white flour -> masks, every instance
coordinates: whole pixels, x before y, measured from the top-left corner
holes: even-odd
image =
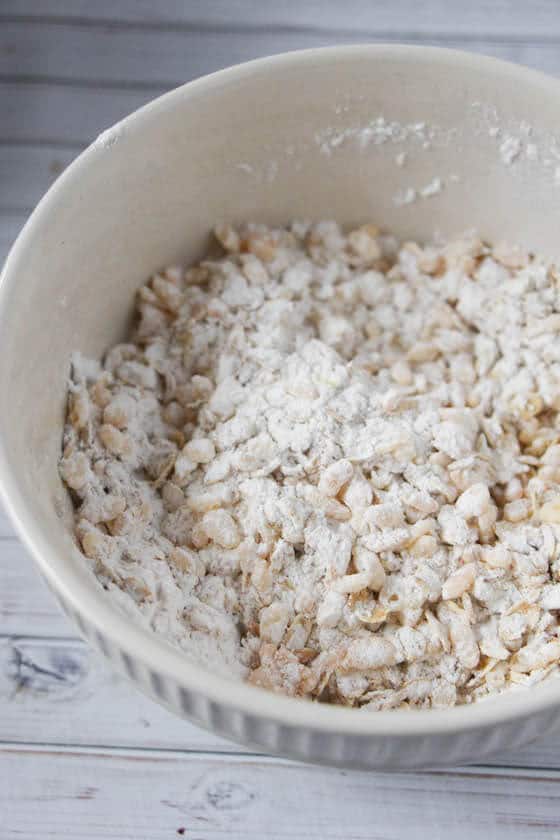
[[[365,123],[361,123],[340,129],[331,125],[315,134],[316,143],[323,154],[330,155],[333,150],[350,140],[355,140],[361,150],[387,143],[403,143],[407,141],[414,143],[424,148],[428,148],[436,138],[441,139],[444,133],[439,127],[430,125],[425,122],[418,122],[405,124],[395,120],[388,120],[382,114]],[[448,138],[449,132],[444,135]]]
[[[110,349],[102,365],[75,358],[60,471],[76,501],[76,536],[111,598],[206,667],[289,694],[369,708],[445,706],[469,702],[512,686],[530,685],[557,672],[560,655],[557,614],[560,604],[560,448],[557,421],[560,375],[558,276],[554,268],[509,247],[488,248],[472,236],[437,248],[398,243],[369,224],[345,236],[334,223],[294,224],[286,231],[254,226],[217,231],[226,255],[186,271],[172,267],[142,288],[138,297],[139,324],[130,342]]]
[[[356,102],[336,105],[333,109],[333,121],[311,135],[307,141],[298,140],[281,148],[271,147],[266,150],[271,157],[263,163],[243,161],[236,163],[236,168],[257,183],[273,182],[282,175],[283,170],[298,171],[304,165],[302,156],[312,151],[329,158],[347,148],[362,156],[374,154],[382,147],[393,146],[398,150],[393,159],[395,166],[401,169],[414,155],[423,154],[432,149],[457,142],[460,131],[456,128],[444,128],[437,124],[425,121],[405,122],[379,114],[366,119],[352,119],[351,114]],[[414,185],[406,184],[393,194],[394,205],[402,206],[434,196],[456,180],[456,176],[451,175],[447,178],[436,176],[427,184]],[[336,124],[341,114],[345,115],[344,126]]]
[[[418,189],[411,187],[406,187],[397,192],[393,197],[393,202],[398,206],[404,206],[413,203],[419,199],[426,199],[431,198],[441,193],[444,187],[444,181],[439,177],[434,177],[431,181]]]
[[[499,162],[510,170],[513,174],[525,172],[527,166],[539,169],[543,172],[552,176],[552,183],[560,184],[560,179],[555,178],[555,171],[560,161],[560,144],[558,138],[551,133],[539,132],[526,120],[517,121],[505,118],[494,105],[476,101],[471,104],[470,126],[478,137],[486,135],[496,143]]]
[[[500,145],[500,157],[503,163],[508,166],[512,164],[515,159],[518,158],[522,150],[521,140],[517,137],[510,135],[506,135]]]

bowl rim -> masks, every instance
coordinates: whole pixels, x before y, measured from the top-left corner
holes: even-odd
[[[92,582],[88,583],[77,569],[66,574],[57,553],[35,520],[20,489],[16,471],[11,468],[4,442],[0,436],[0,498],[11,519],[17,534],[54,591],[98,633],[111,639],[118,648],[153,672],[163,675],[181,688],[200,694],[216,704],[288,727],[347,736],[386,737],[430,736],[447,733],[462,733],[488,727],[548,709],[560,703],[560,682],[557,677],[528,689],[512,690],[472,704],[443,709],[411,710],[388,710],[367,714],[351,708],[315,703],[299,698],[288,697],[211,672],[187,659],[184,653],[138,622],[134,622]],[[215,88],[261,74],[275,73],[285,68],[347,62],[398,60],[405,64],[458,65],[466,71],[482,66],[514,84],[538,86],[560,96],[560,81],[536,70],[490,57],[438,47],[366,43],[291,51],[238,64],[188,82],[152,100],[104,132],[72,162],[41,199],[12,246],[0,274],[0,324],[7,315],[8,288],[16,281],[19,264],[32,244],[36,228],[63,197],[64,191],[77,183],[84,168],[92,164],[113,132],[140,131],[144,122],[153,120],[182,101],[207,94]]]

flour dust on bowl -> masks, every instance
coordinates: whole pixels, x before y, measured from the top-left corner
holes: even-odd
[[[70,167],[36,209],[7,259],[0,288],[1,481],[4,502],[53,591],[89,641],[139,686],[174,711],[236,740],[305,760],[367,768],[406,768],[474,760],[541,735],[558,722],[555,481],[556,245],[558,186],[553,165],[560,102],[557,82],[522,68],[443,50],[364,45],[298,53],[257,61],[198,80],[157,100],[107,132]],[[315,545],[326,565],[317,579],[297,577],[309,519],[318,541],[340,539],[334,551]],[[131,547],[131,532],[155,524],[151,571],[164,562],[167,576],[150,576]],[[84,359],[105,359],[105,371],[76,359],[61,469],[72,498],[59,475],[70,360],[77,350]],[[306,486],[303,523],[283,492],[267,500],[272,486]],[[346,398],[309,420],[309,403],[346,384]],[[243,634],[227,653],[208,617]],[[180,345],[189,379],[181,383],[167,363]],[[186,604],[185,647],[168,644]],[[448,241],[474,228],[456,244],[427,249],[406,242]],[[133,324],[134,296],[151,275],[157,275],[140,294],[141,324]],[[195,278],[162,267],[196,265],[210,252]],[[426,656],[451,666],[425,678]],[[217,252],[209,234],[218,220],[223,251]],[[419,579],[396,610],[407,578]],[[363,460],[364,448],[382,439],[385,445]],[[248,473],[245,488],[228,483],[243,470]],[[142,434],[156,447],[144,458]],[[440,552],[437,570],[426,561]],[[268,229],[243,227],[251,219]]]

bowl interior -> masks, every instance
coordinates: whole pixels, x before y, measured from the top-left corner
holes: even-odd
[[[203,255],[214,222],[252,220],[278,224],[296,218],[334,218],[346,225],[371,221],[404,237],[428,238],[437,232],[448,236],[474,227],[486,238],[507,240],[552,253],[557,246],[559,185],[556,173],[554,130],[560,120],[560,90],[557,83],[531,72],[487,59],[438,50],[391,47],[360,47],[312,51],[255,62],[197,81],[156,101],[101,136],[57,182],[27,224],[4,268],[0,292],[0,462],[5,499],[49,579],[71,599],[90,584],[90,575],[72,543],[68,500],[57,473],[70,353],[76,350],[96,357],[123,335],[130,317],[135,289],[156,269],[173,261],[191,261]]]

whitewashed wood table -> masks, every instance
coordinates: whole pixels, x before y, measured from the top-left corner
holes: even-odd
[[[248,752],[177,719],[143,697],[109,671],[76,636],[40,580],[6,518],[0,510],[0,838],[57,838],[160,840],[181,836],[193,840],[224,838],[282,838],[390,840],[414,838],[560,838],[560,734],[519,752],[502,755],[484,766],[415,774],[366,774],[314,768]],[[456,46],[511,59],[560,75],[560,5],[557,0],[476,0],[466,3],[455,0],[345,0],[284,0],[280,3],[252,0],[160,0],[0,0],[0,262],[35,202],[77,153],[102,130],[160,93],[188,79],[241,60],[284,50],[340,42],[384,40]]]

